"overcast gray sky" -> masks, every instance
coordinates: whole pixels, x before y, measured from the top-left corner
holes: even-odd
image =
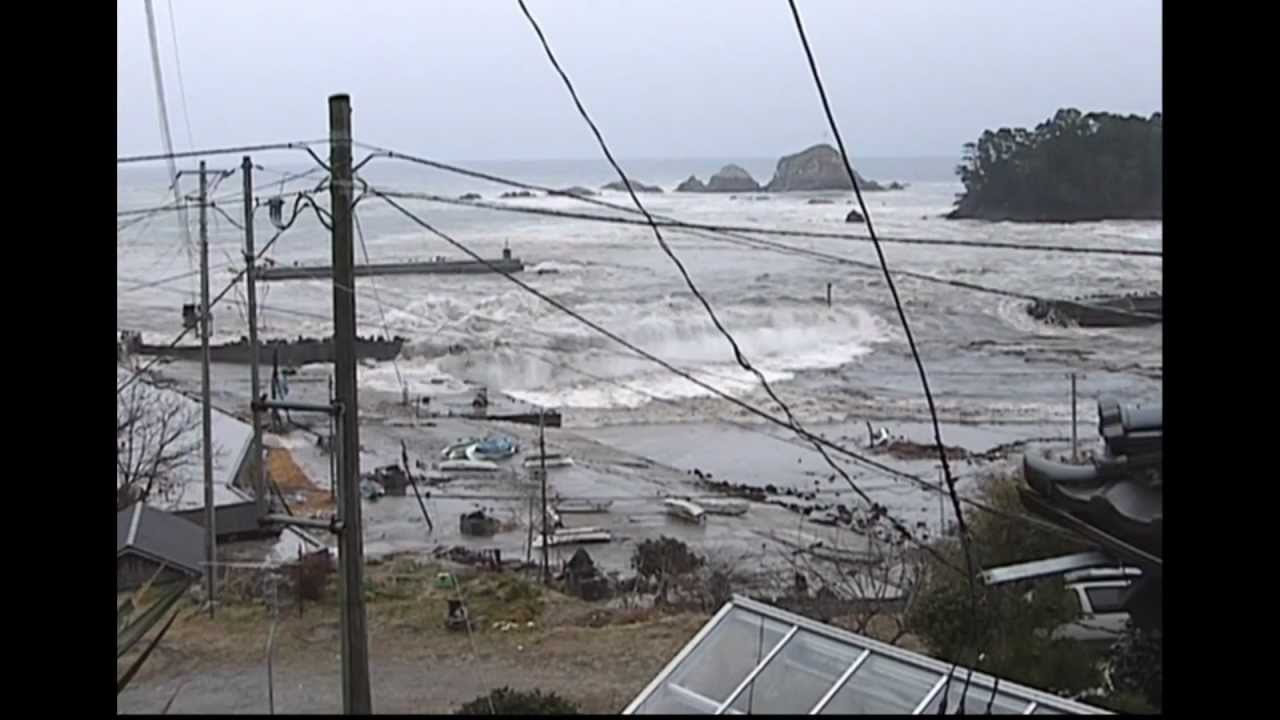
[[[326,97],[337,91],[352,95],[356,139],[452,160],[595,158],[599,152],[514,0],[370,0],[360,3],[325,0],[154,0],[174,144],[189,148],[169,23],[171,3],[195,147],[321,138],[327,134]],[[1032,126],[1063,106],[1145,115],[1161,108],[1162,10],[1160,0],[798,0],[844,138],[853,156],[959,156],[960,146],[990,126]],[[774,157],[830,138],[785,0],[526,0],[614,152],[621,157]],[[119,0],[117,11],[117,153],[161,151],[143,0]]]

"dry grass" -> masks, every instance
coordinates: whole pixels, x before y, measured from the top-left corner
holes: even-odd
[[[405,697],[386,697],[388,707],[412,707],[417,712],[450,712],[453,706],[504,685],[555,692],[578,703],[584,713],[616,713],[641,690],[708,618],[694,612],[669,615],[650,609],[611,609],[548,590],[514,573],[497,574],[468,569],[455,571],[474,625],[475,659],[466,633],[448,631],[444,624],[448,600],[455,592],[435,586],[436,576],[445,569],[400,557],[367,570],[366,594],[371,659],[383,672],[418,671],[424,666],[460,666],[449,700],[429,687],[404,687]],[[269,610],[260,603],[232,603],[219,608],[216,620],[188,607],[161,644],[165,649],[148,662],[134,684],[153,684],[172,677],[217,668],[243,668],[261,665],[270,619]],[[307,604],[302,618],[292,609],[282,609],[276,635],[276,663],[317,663],[338,651],[338,618],[335,588],[332,581],[322,601]],[[507,629],[494,628],[498,622],[518,623]]]
[[[302,495],[303,501],[299,504],[290,503],[293,510],[299,514],[308,515],[314,512],[331,512],[335,510],[335,502],[331,497],[327,488],[322,488],[312,482],[295,462],[288,450],[280,448],[267,448],[267,476],[269,481],[274,481],[284,495]]]

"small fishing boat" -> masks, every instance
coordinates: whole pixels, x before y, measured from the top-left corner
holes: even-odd
[[[573,466],[574,462],[570,456],[560,453],[547,453],[545,456],[545,466],[549,468]],[[526,468],[532,468],[541,467],[544,456],[536,454],[525,456],[522,465]]]
[[[460,440],[447,446],[442,452],[442,457],[447,460],[457,460],[466,459],[468,450],[479,442],[479,439],[473,438]]]
[[[462,459],[458,460],[449,460],[439,463],[438,469],[447,472],[495,472],[499,469],[495,463],[485,460]]]
[[[518,448],[515,442],[510,438],[498,435],[493,435],[471,445],[465,452],[468,459],[475,460],[500,460],[512,457],[516,453]]]
[[[587,544],[609,542],[613,539],[610,531],[595,527],[585,528],[562,528],[547,536],[547,547],[553,547],[580,544]],[[539,534],[532,540],[532,548],[539,550],[542,546],[542,538]]]
[[[571,514],[600,513],[608,512],[614,501],[612,500],[596,501],[577,499],[557,499],[554,503],[557,510],[562,513]]]
[[[743,500],[721,499],[701,499],[698,503],[708,514],[719,515],[738,516],[746,514],[749,508],[749,503]]]
[[[706,512],[700,505],[687,500],[672,498],[662,501],[667,514],[685,521],[697,524],[704,524]]]

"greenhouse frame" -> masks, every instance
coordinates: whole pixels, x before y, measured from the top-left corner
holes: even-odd
[[[951,667],[948,663],[823,624],[741,596],[734,596],[680,651],[657,676],[624,710],[622,714],[936,714],[946,686],[947,712],[954,715],[963,694],[965,714],[1046,714],[1110,714],[1103,710],[976,672]]]

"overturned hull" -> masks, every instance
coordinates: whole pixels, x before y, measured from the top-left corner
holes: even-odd
[[[1060,325],[1073,325],[1081,327],[1131,327],[1151,325],[1162,322],[1163,297],[1157,294],[1136,296],[1111,296],[1073,300],[1038,300],[1027,305],[1027,311],[1033,318]]]
[[[276,356],[281,366],[296,366],[313,363],[330,363],[334,361],[332,337],[323,339],[313,338],[302,338],[295,340],[274,340],[258,343],[258,360],[260,364],[270,365]],[[356,338],[355,351],[357,360],[389,361],[400,354],[404,339],[399,337],[392,339],[372,339]],[[181,360],[199,361],[203,358],[200,345],[186,345],[170,346],[145,344],[135,337],[129,347],[130,354],[139,355],[158,355]],[[238,342],[210,345],[210,360],[216,363],[247,364],[252,363],[253,352],[247,340],[242,339]]]

